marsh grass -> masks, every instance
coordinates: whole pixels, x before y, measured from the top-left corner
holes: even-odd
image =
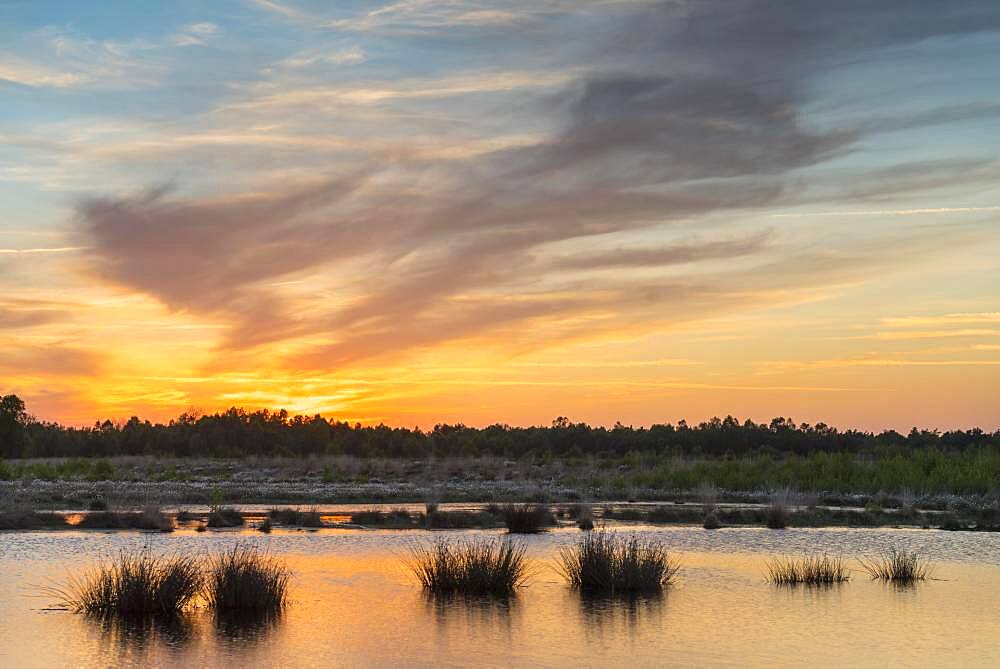
[[[173,520],[161,511],[159,507],[154,505],[147,505],[141,512],[127,511],[95,511],[84,514],[77,525],[78,528],[87,529],[134,529],[165,532],[171,532],[174,528]]]
[[[873,580],[879,580],[888,581],[899,584],[909,584],[927,579],[930,575],[932,567],[928,560],[914,552],[892,548],[873,558],[857,558],[860,564]]]
[[[319,528],[324,526],[320,513],[314,508],[304,511],[288,508],[274,508],[269,511],[268,515],[268,519],[272,522],[290,526],[307,527]]]
[[[286,605],[290,572],[282,562],[269,556],[252,546],[236,545],[232,550],[215,555],[210,559],[205,591],[205,599],[216,612],[258,612],[279,611]]]
[[[192,557],[156,557],[147,552],[132,554],[122,551],[118,557],[101,564],[93,571],[78,579],[71,580],[66,589],[47,589],[49,593],[56,595],[62,604],[73,611],[103,617],[138,617],[151,615],[176,616],[199,594],[203,580],[200,561]]]
[[[208,514],[207,523],[207,527],[240,527],[245,524],[245,520],[240,512],[236,509],[225,507],[213,506]]]
[[[524,583],[529,574],[523,545],[510,539],[492,538],[480,538],[463,541],[453,542],[441,539],[430,545],[412,549],[407,565],[412,573],[426,590],[435,594],[446,595],[451,594],[508,596]]]
[[[67,527],[66,518],[60,514],[48,513],[42,513],[32,510],[22,509],[20,510],[9,510],[0,512],[0,530],[58,529]]]
[[[508,504],[500,507],[500,511],[509,533],[520,534],[535,534],[545,531],[547,526],[555,525],[555,520],[550,510],[547,506],[539,504]]]
[[[800,558],[777,558],[766,563],[767,581],[777,585],[794,585],[798,584],[815,585],[829,585],[850,580],[850,574],[842,558],[824,555]]]
[[[602,530],[588,533],[573,546],[561,549],[558,569],[573,587],[592,594],[624,595],[658,591],[672,583],[679,569],[679,564],[670,557],[664,545],[655,539],[641,539],[635,535],[623,535]]]
[[[376,509],[372,509],[351,513],[350,523],[365,526],[401,529],[418,527],[422,521],[419,513],[414,515],[404,508],[394,508],[387,512]]]

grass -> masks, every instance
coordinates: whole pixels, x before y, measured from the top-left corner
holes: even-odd
[[[290,573],[283,563],[266,555],[255,547],[237,545],[230,551],[216,555],[210,561],[205,597],[210,607],[217,612],[273,612],[281,610],[287,602],[287,592]]]
[[[245,524],[245,520],[242,515],[238,510],[232,508],[215,506],[210,509],[207,520],[207,527],[240,527]]]
[[[324,526],[320,513],[314,508],[307,511],[302,511],[289,508],[274,508],[269,511],[268,518],[272,522],[289,526],[319,528]]]
[[[203,582],[199,561],[191,557],[155,557],[146,552],[130,554],[123,551],[118,557],[98,566],[95,571],[71,583],[67,590],[53,590],[64,604],[73,611],[104,617],[133,617],[153,615],[176,616],[199,594]]]
[[[794,585],[798,584],[817,585],[826,585],[843,582],[850,580],[849,572],[842,558],[824,555],[820,557],[788,558],[780,558],[766,562],[767,580],[772,583],[779,585]]]
[[[555,521],[550,510],[547,506],[538,504],[508,504],[500,507],[500,511],[509,533],[522,534],[533,534],[545,531],[546,526],[554,525]]]
[[[572,586],[589,593],[614,595],[656,592],[672,583],[680,565],[671,558],[662,543],[652,539],[644,540],[634,535],[623,535],[602,530],[586,533],[573,547],[561,549],[559,569]]]
[[[174,527],[172,519],[157,507],[151,505],[146,507],[140,512],[114,511],[100,511],[90,512],[82,516],[76,527],[84,529],[134,529],[167,532],[173,531]]]
[[[481,538],[451,543],[442,539],[426,547],[413,549],[408,565],[412,573],[427,591],[437,594],[453,594],[506,596],[512,594],[528,577],[524,546],[511,540],[498,538],[490,539]]]
[[[421,523],[421,518],[417,515],[412,514],[404,508],[398,508],[385,512],[375,509],[351,513],[350,523],[360,525],[401,529],[418,527]]]
[[[892,548],[873,558],[859,558],[860,564],[873,580],[880,580],[889,581],[900,584],[908,584],[924,580],[930,576],[931,566],[929,562],[914,552]]]
[[[67,527],[66,519],[61,515],[50,513],[40,513],[36,511],[20,509],[22,510],[11,510],[0,512],[0,530],[58,529]]]

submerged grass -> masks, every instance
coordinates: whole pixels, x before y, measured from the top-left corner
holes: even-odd
[[[131,554],[123,551],[118,557],[98,566],[96,570],[80,579],[72,581],[66,590],[52,590],[66,607],[74,611],[104,617],[132,617],[152,615],[176,616],[198,595],[203,581],[200,562],[194,557],[156,557],[146,552]]]
[[[641,539],[635,535],[622,535],[601,530],[587,533],[573,546],[561,550],[559,569],[572,586],[589,593],[614,595],[655,592],[672,583],[680,565],[670,557],[664,545],[655,539]]]
[[[205,597],[210,606],[217,612],[260,612],[277,611],[283,608],[287,600],[287,591],[290,573],[282,562],[265,554],[255,547],[237,545],[231,550],[215,556],[210,560]]]
[[[931,566],[928,560],[914,552],[892,548],[873,558],[858,558],[862,567],[873,580],[880,580],[889,581],[900,584],[908,584],[927,579],[931,572]]]
[[[413,549],[408,564],[410,570],[427,591],[436,594],[488,595],[501,596],[511,595],[526,580],[528,573],[524,545],[511,540],[497,538],[491,539],[480,538],[466,541],[451,542],[441,539],[428,546]]]
[[[850,580],[850,574],[842,558],[825,555],[801,558],[777,558],[766,563],[767,575],[767,581],[777,585],[794,585],[798,584],[817,585],[826,585],[843,582]]]

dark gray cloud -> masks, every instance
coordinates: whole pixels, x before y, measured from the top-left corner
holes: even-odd
[[[674,304],[689,317],[746,302],[747,285],[766,292],[800,284],[789,272],[772,270],[766,282],[735,274],[688,281],[560,284],[559,270],[617,267],[654,268],[699,260],[762,256],[780,232],[646,249],[612,248],[545,263],[536,259],[538,247],[653,226],[675,226],[699,238],[698,222],[707,214],[850,194],[873,200],[908,183],[913,190],[933,188],[960,171],[955,165],[931,175],[923,164],[893,166],[826,189],[803,186],[800,170],[851,152],[865,133],[996,112],[991,108],[946,108],[905,119],[884,114],[850,128],[820,131],[803,123],[801,109],[811,96],[807,80],[817,71],[866,58],[877,49],[933,37],[1000,28],[1000,10],[988,4],[834,2],[735,0],[723,2],[670,2],[626,13],[611,22],[617,28],[580,67],[590,71],[533,110],[552,118],[559,130],[545,140],[464,161],[421,162],[368,160],[353,174],[273,197],[227,200],[181,199],[159,190],[129,198],[90,198],[79,205],[79,225],[92,247],[92,270],[109,281],[155,296],[172,308],[224,316],[232,326],[225,347],[241,350],[279,339],[319,335],[331,341],[296,356],[297,363],[328,367],[383,353],[487,334],[518,338],[517,327],[551,317],[614,313],[613,319],[595,318],[568,336],[656,319],[649,311]],[[348,306],[328,306],[318,298],[307,314],[288,307],[266,284],[293,274],[321,273],[346,261],[365,261],[368,269],[348,287],[361,296]],[[390,193],[366,186],[391,172],[407,174],[409,187]],[[838,274],[837,254],[819,266],[825,277]],[[852,263],[841,261],[842,272],[856,271]]]

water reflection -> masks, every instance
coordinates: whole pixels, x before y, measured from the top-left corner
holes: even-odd
[[[519,616],[519,602],[516,595],[503,597],[487,596],[472,596],[456,594],[446,595],[424,593],[423,600],[425,610],[435,621],[434,628],[439,636],[448,637],[457,634],[483,634],[508,639],[512,638],[513,620]]]
[[[214,615],[215,631],[216,637],[227,646],[234,647],[245,647],[257,644],[264,640],[279,627],[282,620],[282,615],[280,611],[260,611],[256,612],[221,612]]]
[[[113,616],[85,616],[86,620],[98,631],[102,642],[106,644],[124,647],[142,648],[155,644],[173,648],[179,648],[189,643],[193,639],[194,623],[186,616],[178,616],[167,618],[144,616],[117,617]]]
[[[607,635],[617,637],[624,633],[630,636],[635,634],[643,627],[660,623],[665,615],[667,595],[662,592],[614,596],[589,594],[582,592],[572,593],[578,600],[581,622],[593,634],[601,636]]]

